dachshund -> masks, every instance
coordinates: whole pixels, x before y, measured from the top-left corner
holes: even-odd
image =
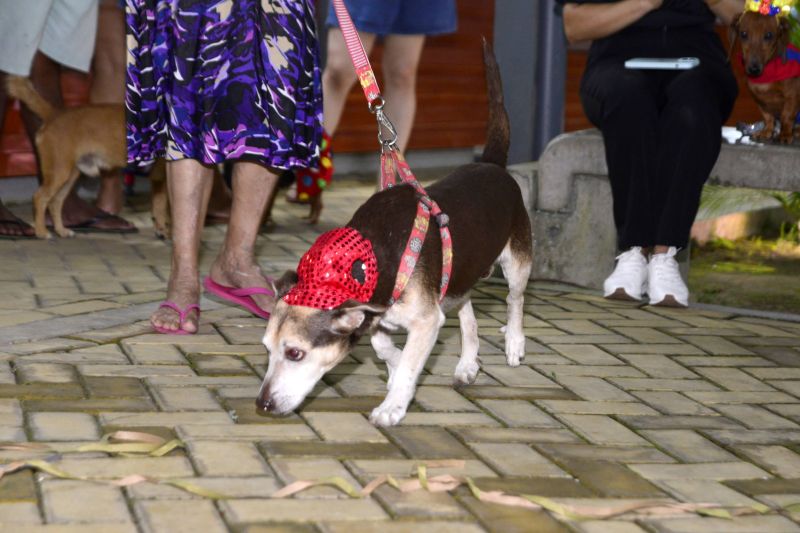
[[[787,65],[787,61],[800,61],[800,52],[789,47],[789,21],[784,17],[763,15],[755,12],[745,11],[732,22],[729,35],[732,49],[737,37],[741,43],[743,64],[748,80],[748,87],[763,116],[765,127],[753,136],[754,140],[764,141],[773,139],[776,117],[780,122],[780,131],[778,141],[784,144],[792,144],[794,124],[800,108],[800,62],[796,65]],[[791,68],[791,77],[774,76],[775,70]],[[798,57],[788,58],[789,53],[794,53]]]

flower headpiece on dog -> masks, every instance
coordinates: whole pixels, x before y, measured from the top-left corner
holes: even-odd
[[[320,236],[300,260],[297,270],[298,282],[282,299],[289,304],[327,310],[333,309],[350,299],[365,303],[369,302],[374,292],[378,279],[377,261],[370,241],[353,228],[345,227],[329,231]]]
[[[752,11],[767,16],[788,16],[790,13],[795,0],[746,0],[745,11]]]

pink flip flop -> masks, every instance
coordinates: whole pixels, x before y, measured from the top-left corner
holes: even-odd
[[[159,305],[159,309],[165,307],[172,309],[178,314],[181,327],[185,321],[187,315],[193,310],[197,310],[198,316],[198,328],[199,326],[200,305],[196,304],[189,304],[185,309],[181,309],[178,305],[170,301],[165,301]],[[176,330],[164,328],[159,326],[153,325],[153,328],[159,333],[171,335],[191,335],[197,332],[190,332],[183,329],[178,329]]]
[[[255,315],[265,319],[269,319],[270,313],[257,305],[251,296],[259,294],[274,296],[274,292],[269,289],[261,287],[237,288],[229,287],[221,285],[213,281],[210,276],[203,279],[203,284],[206,291],[243,307]]]

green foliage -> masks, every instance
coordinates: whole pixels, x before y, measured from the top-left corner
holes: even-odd
[[[782,224],[780,229],[781,239],[793,242],[800,242],[800,192],[785,193],[783,192],[773,192],[772,195],[781,205],[781,206],[790,218],[791,222]]]

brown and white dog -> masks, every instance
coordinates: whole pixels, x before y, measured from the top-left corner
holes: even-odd
[[[371,333],[371,344],[389,371],[387,398],[371,412],[370,421],[381,426],[395,425],[404,417],[415,392],[416,381],[436,341],[447,311],[458,308],[463,349],[453,377],[455,386],[473,383],[479,370],[477,325],[470,298],[470,289],[499,262],[509,285],[508,323],[505,329],[505,349],[507,364],[517,367],[524,356],[523,299],[532,263],[532,238],[530,222],[517,182],[505,169],[509,139],[508,119],[503,104],[501,83],[497,63],[489,47],[483,44],[490,106],[487,142],[480,162],[463,166],[428,188],[428,193],[448,216],[453,245],[452,272],[446,297],[439,301],[442,258],[441,237],[433,226],[427,233],[417,265],[405,290],[396,302],[389,303],[401,259],[417,210],[418,197],[410,185],[395,186],[375,194],[357,210],[345,227],[355,230],[371,245],[377,264],[377,283],[369,301],[348,300],[328,310],[288,303],[280,298],[270,319],[263,340],[269,354],[269,364],[256,403],[260,411],[284,415],[298,407],[320,378],[346,357],[361,335]],[[283,296],[307,282],[290,270],[275,284],[276,294]],[[390,335],[400,329],[408,332],[406,343],[402,350],[394,345]],[[351,265],[356,279],[359,263]]]
[[[42,119],[42,125],[37,132],[35,142],[41,168],[42,184],[34,195],[34,227],[37,238],[50,238],[45,220],[46,210],[50,213],[55,231],[61,237],[72,237],[75,233],[63,225],[62,216],[63,202],[81,173],[91,177],[99,177],[102,171],[123,168],[127,164],[125,113],[124,106],[120,104],[98,104],[59,109],[53,106],[36,91],[29,79],[9,75],[7,82],[9,94],[23,102],[31,111]],[[150,173],[152,196],[152,214],[156,233],[158,237],[169,236],[169,216],[164,161],[158,161]]]
[[[773,140],[776,117],[780,123],[779,142],[786,144],[793,142],[793,127],[800,108],[800,77],[796,76],[776,80],[764,79],[765,68],[775,68],[786,63],[790,29],[786,16],[770,16],[746,10],[734,20],[730,29],[730,40],[732,45],[737,37],[741,43],[743,62],[748,81],[748,87],[762,114],[765,127],[752,136],[756,140]]]

